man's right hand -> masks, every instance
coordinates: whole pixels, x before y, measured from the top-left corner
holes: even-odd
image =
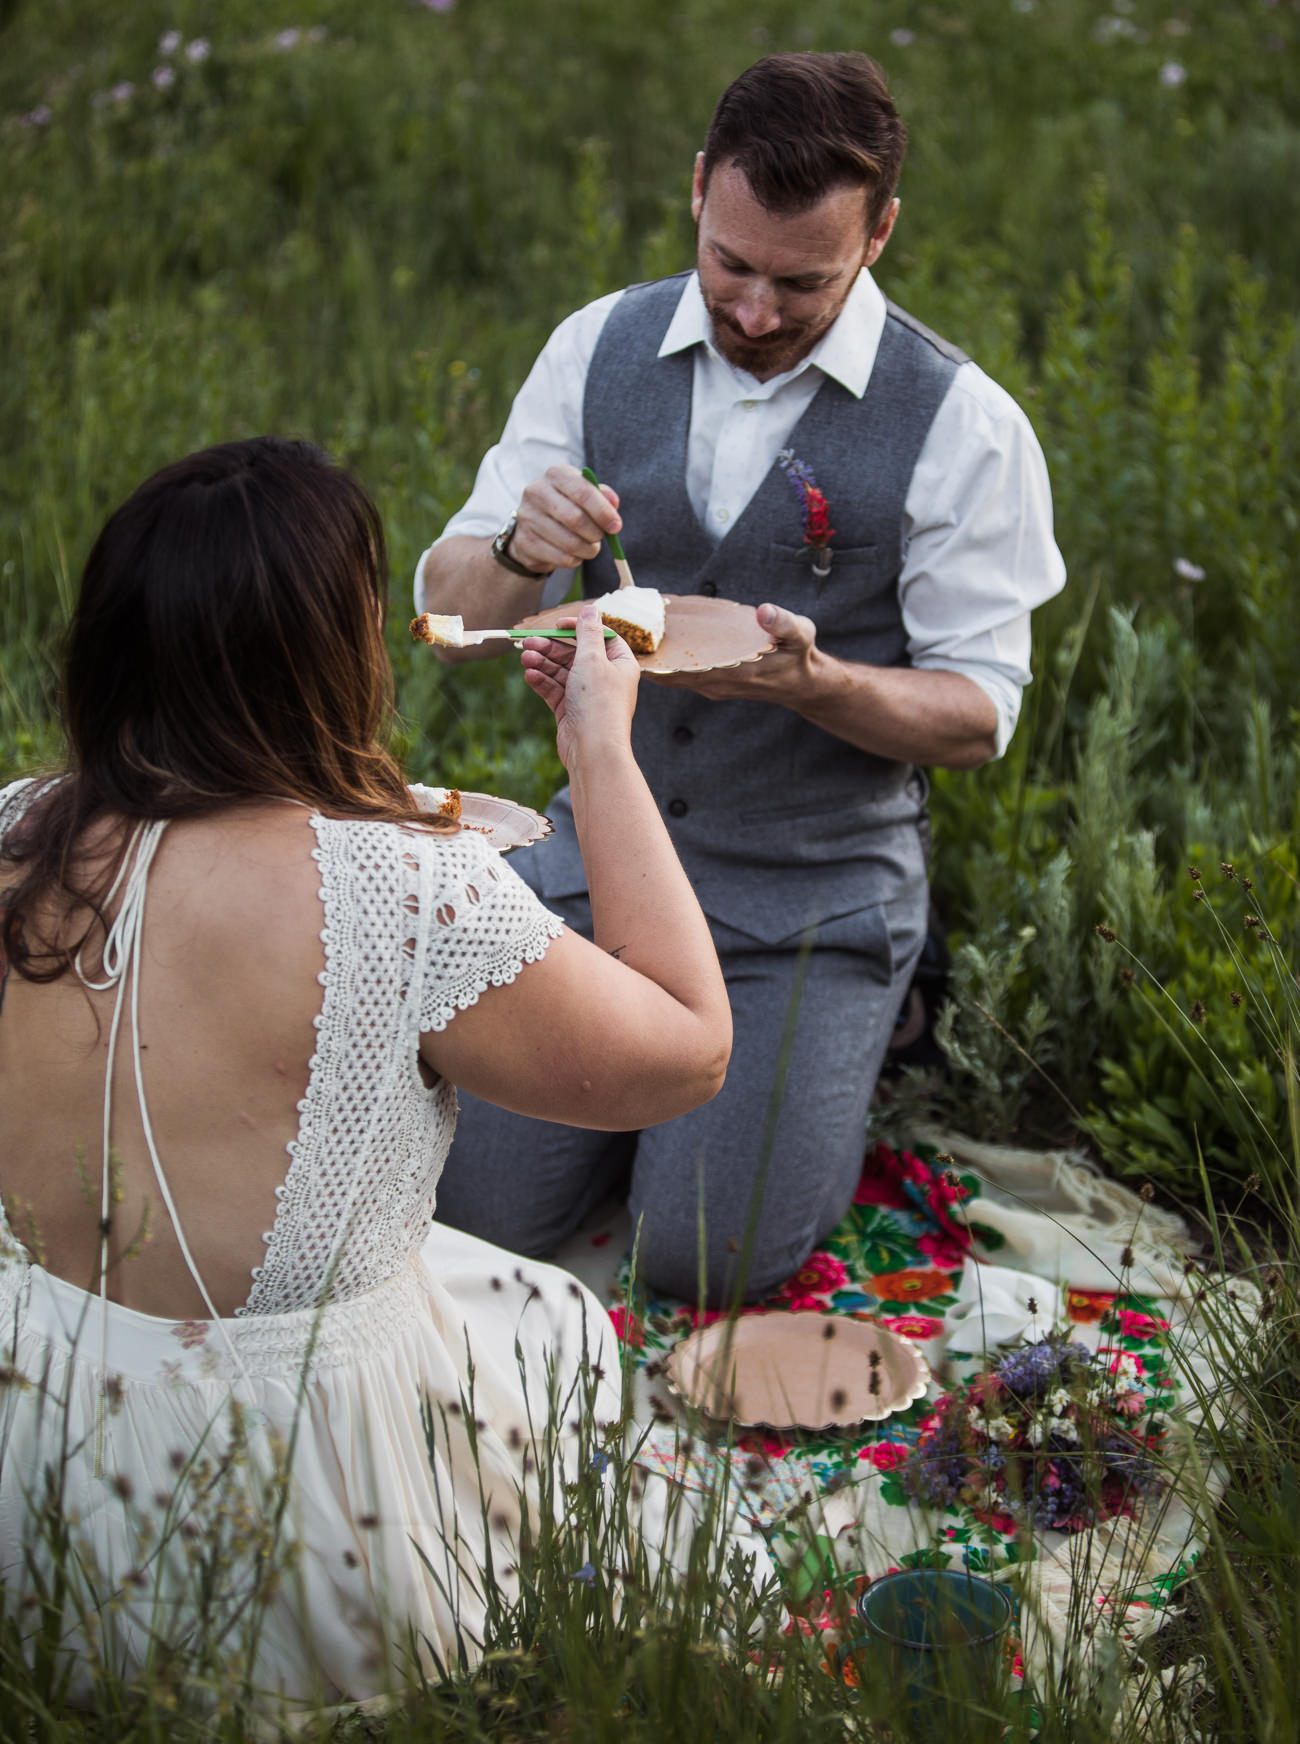
[[[610,486],[593,486],[577,467],[559,463],[525,488],[517,510],[516,528],[510,544],[510,555],[539,574],[558,568],[570,569],[597,556],[603,538],[621,531],[617,494]]]
[[[467,629],[506,627],[539,610],[548,571],[573,567],[597,554],[602,538],[621,529],[617,495],[611,488],[592,485],[573,464],[557,464],[525,488],[516,511],[516,528],[509,547],[510,555],[537,575],[520,577],[499,563],[492,554],[492,538],[458,534],[435,543],[423,561],[418,610],[461,615]],[[500,657],[504,644],[492,642],[461,650],[437,648],[437,657],[446,663]]]

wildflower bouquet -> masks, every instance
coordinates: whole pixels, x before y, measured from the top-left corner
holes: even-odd
[[[1166,1431],[1138,1384],[1138,1368],[1131,1356],[1113,1350],[1096,1353],[1055,1333],[1044,1340],[1014,1349],[963,1389],[938,1400],[900,1474],[905,1490],[926,1504],[947,1509],[961,1502],[1006,1531],[1020,1524],[1033,1528],[1078,1531],[1115,1515],[1134,1514],[1141,1500],[1162,1486],[1156,1455]]]

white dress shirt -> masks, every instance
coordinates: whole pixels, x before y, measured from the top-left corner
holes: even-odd
[[[1030,681],[1030,610],[1062,589],[1066,572],[1053,537],[1050,489],[1042,451],[1026,416],[1013,399],[974,364],[959,366],[918,457],[905,500],[900,606],[912,666],[960,672],[978,683],[996,705],[1000,756],[1016,724],[1023,686]],[[753,495],[827,375],[860,399],[867,388],[886,317],[885,298],[864,268],[834,324],[795,368],[763,383],[723,359],[712,343],[711,324],[694,272],[687,281],[658,355],[695,348],[686,489],[702,528],[718,544]],[[516,397],[500,441],[483,457],[471,495],[440,536],[492,537],[516,508],[526,486],[556,462],[582,467],[583,399],[589,362],[619,290],[570,315],[553,333]],[[542,604],[559,603],[571,585],[572,571],[560,570],[546,584]],[[423,609],[419,578],[423,554],[416,572],[416,610]]]

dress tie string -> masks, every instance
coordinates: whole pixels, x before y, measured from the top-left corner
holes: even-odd
[[[121,1022],[129,981],[133,1074],[143,1131],[153,1173],[185,1263],[207,1309],[238,1371],[249,1381],[245,1363],[213,1303],[188,1246],[155,1143],[144,1090],[141,1050],[139,1008],[143,928],[147,880],[167,819],[137,824],[105,901],[106,908],[121,889],[120,907],[107,933],[101,957],[101,979],[91,979],[84,970],[79,949],[73,966],[84,986],[96,992],[117,988],[109,1035],[103,1106],[103,1139],[101,1190],[99,1292],[101,1307],[101,1396],[96,1439],[96,1470],[102,1473],[103,1395],[107,1380],[109,1238],[112,1200],[111,1160],[112,1090]]]

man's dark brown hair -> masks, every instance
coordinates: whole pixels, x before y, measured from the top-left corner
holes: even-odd
[[[804,53],[775,54],[754,64],[726,89],[715,110],[704,145],[704,187],[715,168],[733,163],[743,171],[757,200],[771,211],[786,214],[807,210],[836,187],[858,185],[867,191],[868,231],[878,225],[895,191],[906,148],[906,131],[890,96],[883,69],[864,53]]]

